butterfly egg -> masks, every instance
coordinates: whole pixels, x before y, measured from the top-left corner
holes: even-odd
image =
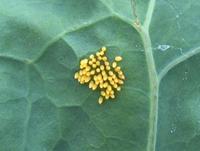
[[[111,98],[114,99],[115,97],[114,93],[113,95],[112,93]]]
[[[108,84],[106,81],[103,85],[104,88],[107,88]]]
[[[100,72],[100,68],[97,68],[96,71],[98,74]]]
[[[119,75],[123,75],[123,73],[121,70],[119,71],[118,72]]]
[[[114,74],[111,76],[113,79],[116,79],[117,76]]]
[[[92,90],[96,90],[97,89],[97,85],[95,83],[92,87]]]
[[[120,79],[118,83],[122,85],[123,84],[125,83],[121,80]]]
[[[104,62],[105,66],[109,66],[111,64],[107,61]]]
[[[117,83],[118,83],[119,80],[116,78],[114,78],[114,82]]]
[[[100,51],[99,53],[102,57],[104,55],[104,51]]]
[[[106,68],[102,65],[101,64],[100,68],[102,71]]]
[[[75,79],[78,79],[79,75],[79,73],[77,71],[74,76]]]
[[[89,67],[88,65],[86,68],[86,71],[90,71],[91,69],[90,65]]]
[[[107,75],[103,75],[103,80],[106,81],[107,81],[108,77]]]
[[[112,86],[116,89],[118,88],[118,85],[116,83]]]
[[[100,66],[100,61],[97,61],[96,64],[98,66]]]
[[[102,89],[104,87],[103,83],[100,83],[99,87]]]
[[[102,77],[100,73],[98,76],[98,80],[101,81],[102,79]]]
[[[101,95],[104,96],[106,95],[105,91],[101,91]]]
[[[92,67],[95,68],[98,66],[96,64],[92,64]]]
[[[80,64],[83,64],[84,65],[88,63],[88,59],[84,59],[82,60],[81,60]]]
[[[98,81],[97,79],[95,82],[96,85],[99,85],[100,83],[99,79]]]
[[[109,95],[110,94],[110,90],[108,89],[106,89],[106,95]]]
[[[106,95],[105,98],[107,101],[109,99],[109,95]]]
[[[104,53],[107,49],[104,45],[101,49]]]
[[[112,81],[112,77],[110,75],[108,78],[109,81]]]
[[[91,75],[89,71],[88,73],[87,71],[86,76],[90,76]]]
[[[94,79],[94,80],[99,82],[100,84],[99,76],[97,74]]]
[[[96,63],[97,59],[96,61],[96,58],[92,58],[92,62],[95,63]]]
[[[93,59],[94,57],[93,53],[92,55],[89,56],[90,59]]]
[[[92,88],[94,84],[94,81],[90,81],[89,84],[89,88]]]
[[[107,89],[108,91],[112,91],[112,87],[109,85],[108,84]]]
[[[125,76],[123,75],[119,75],[119,78],[125,80]]]
[[[106,75],[107,75],[105,71],[103,70],[101,73],[103,76]]]
[[[80,84],[84,84],[84,81],[80,81]]]
[[[109,71],[109,75],[112,76],[114,73],[111,71]]]
[[[91,61],[89,61],[88,64],[91,65],[94,63]]]
[[[89,74],[94,75],[95,74],[95,70],[93,70],[89,72],[91,73]]]
[[[100,52],[97,52],[96,55],[98,58],[100,56]]]
[[[100,83],[102,83],[103,85],[104,81],[103,78],[102,80],[101,78]]]
[[[86,75],[87,71],[86,70],[82,70],[82,75]]]
[[[102,60],[102,56],[98,56],[98,58],[97,56],[98,60]]]
[[[114,86],[115,84],[116,83],[112,80],[111,79],[110,84]]]
[[[91,77],[85,77],[84,81],[85,79],[85,83],[89,82],[91,79]]]
[[[116,56],[115,58],[115,62],[116,60],[117,62],[122,61],[122,57],[120,56]]]
[[[78,79],[79,83],[81,80],[81,76],[79,76]]]
[[[104,103],[103,102],[103,97],[99,97],[98,102],[100,104]]]
[[[117,67],[117,63],[115,62],[113,62],[112,65],[113,68],[116,68]]]
[[[111,89],[110,94],[113,95],[114,93],[113,89],[112,91]]]
[[[106,70],[110,71],[109,70],[112,68],[110,66],[106,66]]]
[[[102,59],[103,61],[107,61],[108,59],[105,55]]]
[[[117,87],[117,91],[121,91],[121,87]]]
[[[84,75],[83,74],[83,70],[80,70],[79,73],[80,76]]]
[[[82,76],[81,79],[82,82],[84,82],[86,77],[84,76]]]
[[[102,104],[104,101],[104,99],[110,99],[110,98],[114,99],[116,91],[120,91],[121,89],[120,85],[124,84],[125,77],[122,71],[120,66],[117,66],[118,62],[122,60],[122,56],[116,56],[113,61],[114,62],[110,63],[106,55],[106,47],[102,47],[99,51],[94,54],[92,54],[87,58],[81,60],[79,66],[80,70],[74,74],[74,78],[78,80],[80,84],[85,84],[87,83],[89,88],[96,91],[97,87],[100,92],[100,96],[97,103]]]
[[[121,71],[121,67],[117,66],[114,70],[116,71],[114,72],[118,72]]]
[[[80,69],[82,69],[86,67],[84,65],[80,65]]]

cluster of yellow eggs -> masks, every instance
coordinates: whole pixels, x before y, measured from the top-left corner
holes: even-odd
[[[100,104],[101,104],[106,100],[110,99],[110,98],[114,99],[115,98],[115,94],[116,92],[121,90],[121,86],[124,84],[125,76],[121,69],[121,68],[118,64],[118,62],[122,61],[122,57],[120,56],[116,56],[114,62],[110,63],[106,55],[107,48],[106,47],[102,47],[95,55],[91,54],[88,59],[82,59],[80,62],[80,69],[79,71],[75,73],[74,78],[78,80],[80,84],[88,84],[90,89],[95,90],[97,89],[100,90],[100,96],[98,102]]]

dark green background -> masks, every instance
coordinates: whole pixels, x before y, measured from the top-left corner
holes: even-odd
[[[200,38],[200,2],[196,0],[136,0],[135,11],[140,22],[139,26],[133,26],[137,16],[134,16],[130,0],[0,0],[0,151],[197,151],[200,147]],[[98,93],[90,91],[86,86],[79,85],[72,77],[77,69],[81,58],[95,52],[102,46],[108,46],[108,54],[111,58],[117,55],[123,56],[122,66],[127,78],[125,84],[115,100],[107,102],[101,106],[97,104]],[[158,96],[158,100],[152,100],[152,93],[151,84],[159,88]],[[158,121],[152,119],[150,114],[151,110],[153,116],[157,117]],[[159,83],[154,83],[153,79],[157,79]],[[146,54],[153,53],[153,57]],[[148,61],[149,56],[153,63]],[[155,64],[156,69],[152,68]],[[154,132],[151,125],[155,128]],[[149,38],[145,38],[149,34]]]

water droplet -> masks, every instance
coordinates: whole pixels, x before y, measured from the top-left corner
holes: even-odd
[[[170,47],[170,45],[158,45],[157,49],[159,49],[161,51],[165,51],[169,49]]]
[[[174,124],[173,123],[170,131],[171,135],[172,134],[176,132],[176,125]]]
[[[188,80],[188,71],[185,71],[184,73],[184,77],[182,79],[183,81]]]

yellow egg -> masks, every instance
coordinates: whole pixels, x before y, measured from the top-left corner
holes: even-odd
[[[99,97],[98,102],[100,104],[104,103],[103,102],[103,97]]]
[[[99,73],[100,71],[99,67],[98,69],[97,67],[96,72]]]
[[[92,64],[92,67],[95,68],[98,66],[96,64]]]
[[[110,95],[112,96],[110,97],[114,99],[115,97],[115,95]]]
[[[100,67],[101,70],[104,70],[105,68],[102,64]]]
[[[107,49],[104,45],[101,49],[101,50],[105,52]]]
[[[112,76],[114,73],[111,71],[109,71],[109,75]]]
[[[109,97],[108,95],[104,97],[106,98],[104,99],[107,99],[108,101]]]
[[[77,71],[74,76],[75,79],[78,79],[79,75],[79,73]]]
[[[94,90],[96,90],[97,86],[95,83],[92,88]]]
[[[89,58],[91,59],[95,58],[94,57],[93,53],[92,56],[91,54]]]
[[[119,72],[121,69],[121,67],[117,66],[115,69],[116,72]]]
[[[121,91],[121,87],[119,87],[118,86],[117,91]]]
[[[103,91],[101,91],[101,95],[104,96],[105,96],[106,93]]]
[[[91,61],[90,60],[88,64],[91,65],[94,63]]]
[[[95,74],[95,70],[93,70],[89,72],[91,73],[89,74],[94,75]]]
[[[116,68],[117,67],[117,63],[115,62],[113,62],[112,65],[113,68]]]
[[[108,59],[105,55],[102,59],[103,61],[107,61]]]
[[[104,99],[113,99],[115,98],[115,94],[116,92],[121,90],[121,86],[124,84],[125,76],[121,68],[118,64],[119,61],[123,61],[121,56],[117,56],[115,57],[113,62],[111,63],[110,64],[109,60],[106,55],[106,47],[102,47],[96,54],[92,54],[87,58],[80,60],[79,71],[74,74],[74,78],[77,79],[80,84],[88,84],[88,87],[93,90],[98,90],[100,94],[100,96],[97,103],[102,104],[104,101]]]
[[[97,61],[96,64],[98,66],[100,66],[100,61]]]
[[[116,60],[117,62],[122,61],[122,57],[120,56],[116,56],[115,58],[115,62]]]
[[[106,70],[110,70],[111,69],[110,66],[106,66]]]
[[[91,67],[89,66],[87,66],[86,69],[86,71],[90,71]]]

